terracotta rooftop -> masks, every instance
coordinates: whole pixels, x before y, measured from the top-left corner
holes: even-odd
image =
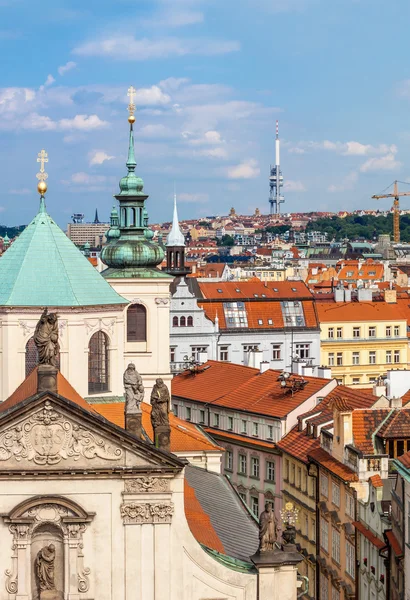
[[[287,299],[312,299],[312,294],[304,282],[300,281],[270,282],[263,282],[257,277],[247,281],[219,282],[199,282],[200,290],[204,299],[221,300],[265,298],[278,299],[276,300]]]
[[[308,454],[310,454],[312,450],[320,448],[320,440],[311,436],[306,435],[306,431],[299,431],[296,425],[292,430],[277,443],[277,447],[284,452],[305,463],[308,463]]]
[[[408,451],[398,458],[396,460],[400,461],[403,465],[405,467],[409,469],[410,469],[410,451]]]
[[[229,443],[229,440],[236,441],[247,444],[253,445],[256,447],[263,447],[272,450],[275,448],[276,444],[273,442],[264,441],[259,439],[252,438],[252,436],[248,436],[227,432],[223,430],[207,427],[204,430],[208,433],[213,437],[218,439],[225,440],[226,439]]]
[[[36,367],[31,373],[5,401],[0,404],[0,412],[3,412],[13,407],[24,400],[37,394],[37,374],[38,368]],[[92,406],[85,401],[71,385],[65,377],[58,370],[57,377],[57,394],[73,402],[89,412],[96,413]]]
[[[170,413],[171,439],[171,452],[220,451],[224,450],[216,444],[197,427],[193,424],[182,420]],[[115,403],[108,403],[94,404],[93,406],[96,411],[108,420],[120,427],[124,428],[125,424],[124,415],[124,402],[117,402]],[[153,432],[150,418],[151,406],[147,403],[143,402],[141,405],[142,413],[142,422],[144,429],[151,441],[153,441]]]
[[[401,557],[403,555],[403,551],[398,540],[397,539],[392,530],[390,530],[385,532],[385,534],[390,546],[392,549],[394,553],[397,558]]]
[[[316,462],[329,471],[344,481],[358,481],[358,476],[355,472],[345,465],[334,458],[327,452],[323,448],[318,448],[309,452],[309,458]]]
[[[366,527],[363,523],[354,520],[353,524],[358,531],[364,536],[379,550],[386,547],[386,543],[375,535],[375,534],[368,529]]]
[[[374,440],[373,435],[392,410],[387,408],[385,409],[361,409],[353,411],[352,419],[352,423],[354,446],[365,454],[372,454],[377,450],[374,446]]]
[[[383,321],[396,322],[400,320],[405,320],[405,317],[398,308],[397,304],[382,302],[344,302],[338,303],[333,301],[329,302],[321,301],[316,306],[320,323],[345,322],[368,322]]]
[[[261,414],[279,418],[284,418],[291,412],[300,406],[315,394],[319,394],[332,381],[314,377],[305,377],[306,385],[292,394],[289,388],[281,388],[278,378],[282,371],[268,370],[262,373],[257,369],[231,363],[212,361],[207,361],[195,375],[190,372],[183,372],[172,379],[172,393],[174,397],[187,399],[256,414]],[[293,376],[298,380],[303,380],[298,376]]]
[[[370,476],[370,480],[373,486],[373,487],[377,488],[379,487],[383,487],[383,482],[379,474],[377,474],[371,477]]]
[[[185,513],[190,530],[198,542],[209,548],[217,551],[220,553],[225,554],[225,549],[211,522],[209,515],[205,512],[196,496],[195,491],[188,483],[186,478],[184,481],[184,501]]]
[[[391,438],[410,439],[410,408],[405,408],[392,411],[392,414],[388,418],[381,426],[378,430],[377,435],[385,439]]]

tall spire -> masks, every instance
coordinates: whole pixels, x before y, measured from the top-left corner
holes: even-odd
[[[40,163],[40,169],[36,176],[38,180],[37,190],[40,194],[40,202],[39,213],[46,213],[45,200],[45,195],[47,191],[47,185],[46,180],[48,179],[48,175],[45,171],[44,166],[45,163],[48,163],[48,154],[43,148],[38,154],[37,162]]]
[[[177,209],[177,202],[176,193],[174,193],[174,201],[173,220],[171,230],[168,236],[166,246],[181,247],[185,247],[185,239],[183,234],[180,228],[179,223]]]
[[[136,164],[134,145],[133,127],[133,123],[130,123],[129,147],[128,152],[128,156],[126,165],[129,173],[134,172],[136,167],[137,162]]]

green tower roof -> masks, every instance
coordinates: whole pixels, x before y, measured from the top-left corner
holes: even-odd
[[[71,306],[119,305],[128,303],[125,299],[116,293],[46,212],[44,198],[41,197],[39,212],[0,259],[0,306],[52,306],[56,307]]]

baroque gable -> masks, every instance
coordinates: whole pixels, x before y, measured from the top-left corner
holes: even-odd
[[[37,470],[42,467],[48,470],[54,467],[60,470],[86,469],[146,468],[175,466],[179,459],[169,460],[159,451],[147,443],[142,442],[127,433],[108,424],[100,418],[75,407],[75,412],[71,406],[49,395],[41,401],[34,401],[23,409],[13,411],[13,416],[7,414],[0,422],[0,471],[15,470]]]

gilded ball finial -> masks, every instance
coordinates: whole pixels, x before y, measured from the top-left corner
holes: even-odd
[[[38,192],[40,195],[44,195],[47,191],[47,185],[45,181],[39,181],[37,188]]]
[[[136,118],[135,117],[132,113],[128,118],[128,122],[131,124],[135,123]]]

